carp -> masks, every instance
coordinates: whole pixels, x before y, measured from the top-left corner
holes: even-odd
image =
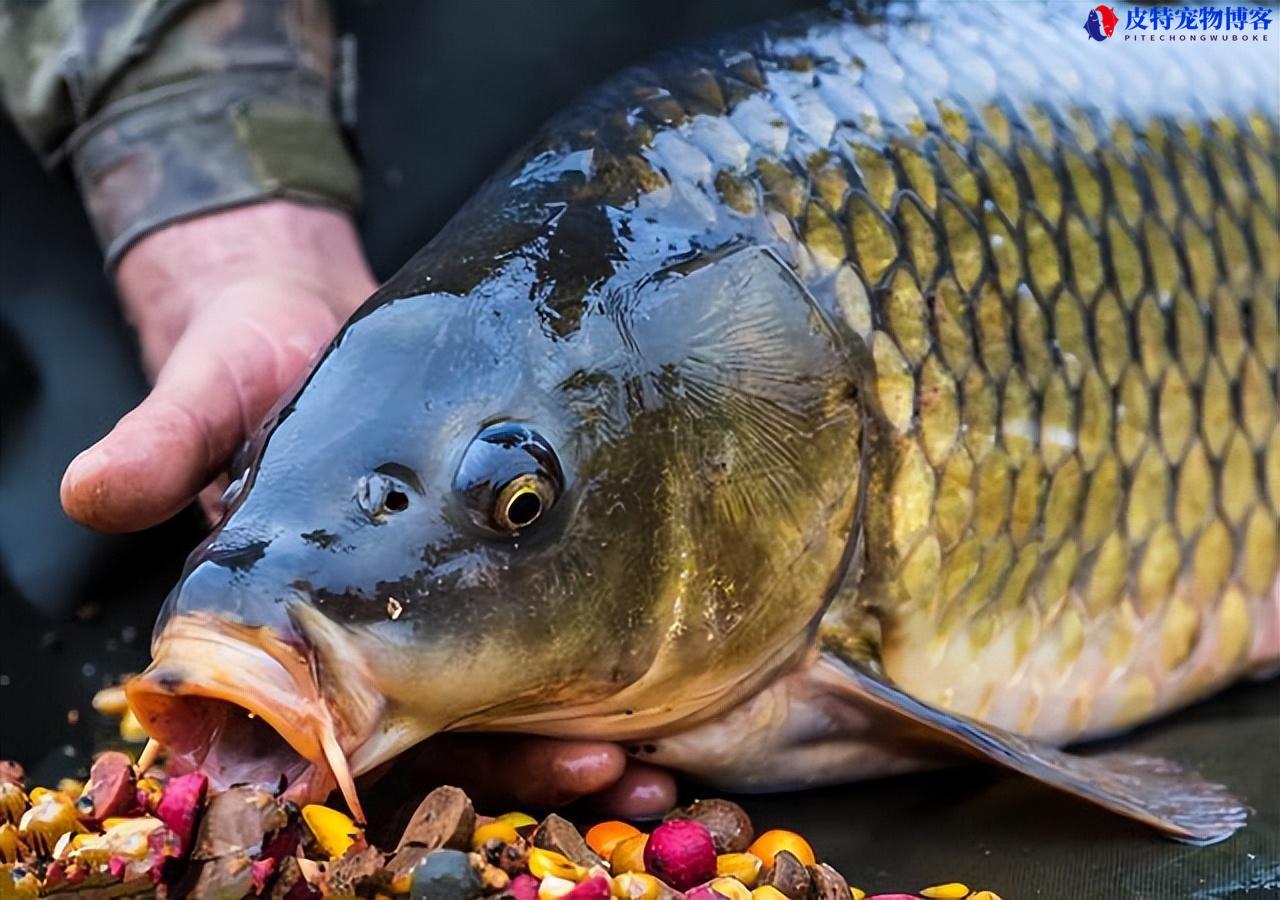
[[[1155,50],[1089,40],[1076,18],[1051,5],[922,2],[799,17],[630,69],[552,121],[348,321],[299,389],[258,432],[228,494],[228,513],[194,553],[159,616],[150,668],[126,687],[136,717],[175,759],[222,783],[289,781],[293,796],[320,797],[337,785],[358,812],[354,779],[441,730],[498,730],[629,742],[646,758],[732,790],[787,789],[933,765],[946,754],[985,758],[1192,842],[1216,841],[1244,824],[1245,808],[1226,791],[1171,763],[1124,753],[1081,756],[1055,749],[1148,721],[1280,662],[1280,325],[1278,59],[1262,45],[1207,52],[1197,44]]]

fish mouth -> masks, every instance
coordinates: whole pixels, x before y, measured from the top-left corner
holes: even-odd
[[[364,819],[349,760],[374,728],[374,718],[364,714],[359,722],[335,713],[333,699],[322,692],[310,649],[283,640],[268,628],[243,626],[202,614],[188,614],[169,622],[157,641],[151,666],[124,686],[129,705],[148,734],[166,750],[175,771],[202,771],[216,791],[245,783],[276,791],[284,784],[283,796],[301,803],[323,801],[336,786],[357,818]]]

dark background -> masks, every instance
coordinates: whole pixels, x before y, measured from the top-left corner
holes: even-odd
[[[67,461],[112,426],[145,392],[131,334],[122,320],[76,195],[65,174],[46,175],[6,121],[0,121],[0,609],[0,757],[24,761],[36,783],[49,783],[84,766],[95,740],[112,729],[87,706],[94,690],[145,664],[151,619],[204,526],[193,509],[160,528],[135,536],[96,536],[61,516],[57,486]],[[1280,688],[1274,683],[1240,688],[1126,740],[1124,746],[1183,759],[1247,797],[1257,811],[1244,833],[1216,848],[1185,848],[1020,779],[975,768],[746,801],[761,827],[789,827],[808,835],[824,856],[866,890],[912,889],[956,879],[1013,897],[1280,897]],[[349,0],[338,4],[340,30],[358,38],[358,144],[365,168],[366,208],[360,225],[375,273],[383,279],[431,237],[483,178],[545,118],[614,71],[660,50],[812,5],[795,0],[609,2],[570,0],[456,2],[407,0]]]

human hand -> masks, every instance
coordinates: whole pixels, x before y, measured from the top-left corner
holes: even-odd
[[[169,226],[140,240],[119,262],[116,281],[126,313],[138,332],[145,368],[155,388],[101,440],[72,460],[60,485],[63,508],[73,519],[101,531],[135,531],[160,523],[184,507],[223,471],[235,450],[285,391],[293,387],[343,322],[376,286],[349,218],[338,212],[278,200],[231,209]],[[206,494],[206,509],[215,513],[217,490]]]
[[[60,493],[65,511],[80,523],[105,531],[132,531],[149,527],[176,513],[217,478],[243,440],[285,392],[293,388],[345,320],[376,287],[350,220],[339,212],[276,200],[233,209],[172,225],[139,241],[120,261],[116,280],[126,312],[139,334],[144,366],[155,385],[148,397],[101,440],[75,458],[64,475]],[[666,810],[675,800],[674,782],[667,772],[627,760],[621,748],[611,743],[510,736],[444,736],[431,743],[430,765],[417,768],[419,778],[464,783],[482,802],[554,805],[597,792],[601,806],[618,815],[647,816]],[[216,516],[219,489],[204,492],[205,509]]]
[[[396,780],[419,784],[453,784],[463,788],[481,809],[496,810],[512,804],[531,808],[556,806],[590,795],[590,803],[603,814],[632,819],[654,818],[671,809],[677,800],[674,777],[666,770],[628,758],[620,745],[599,741],[565,740],[534,736],[442,733],[411,749],[390,767]]]

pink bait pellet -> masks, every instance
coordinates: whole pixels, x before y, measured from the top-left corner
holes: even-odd
[[[685,891],[711,880],[716,874],[716,852],[713,838],[703,824],[687,819],[673,819],[658,826],[652,833],[644,849],[645,870],[677,890]]]
[[[513,878],[505,891],[517,900],[537,900],[539,887],[539,879],[527,873],[521,873]]]
[[[611,884],[609,878],[603,875],[595,875],[581,882],[562,898],[562,900],[608,900],[611,894]]]
[[[156,815],[179,838],[179,852],[185,852],[190,846],[196,820],[205,800],[209,780],[203,773],[195,772],[174,778],[166,785],[162,796],[156,807]]]

